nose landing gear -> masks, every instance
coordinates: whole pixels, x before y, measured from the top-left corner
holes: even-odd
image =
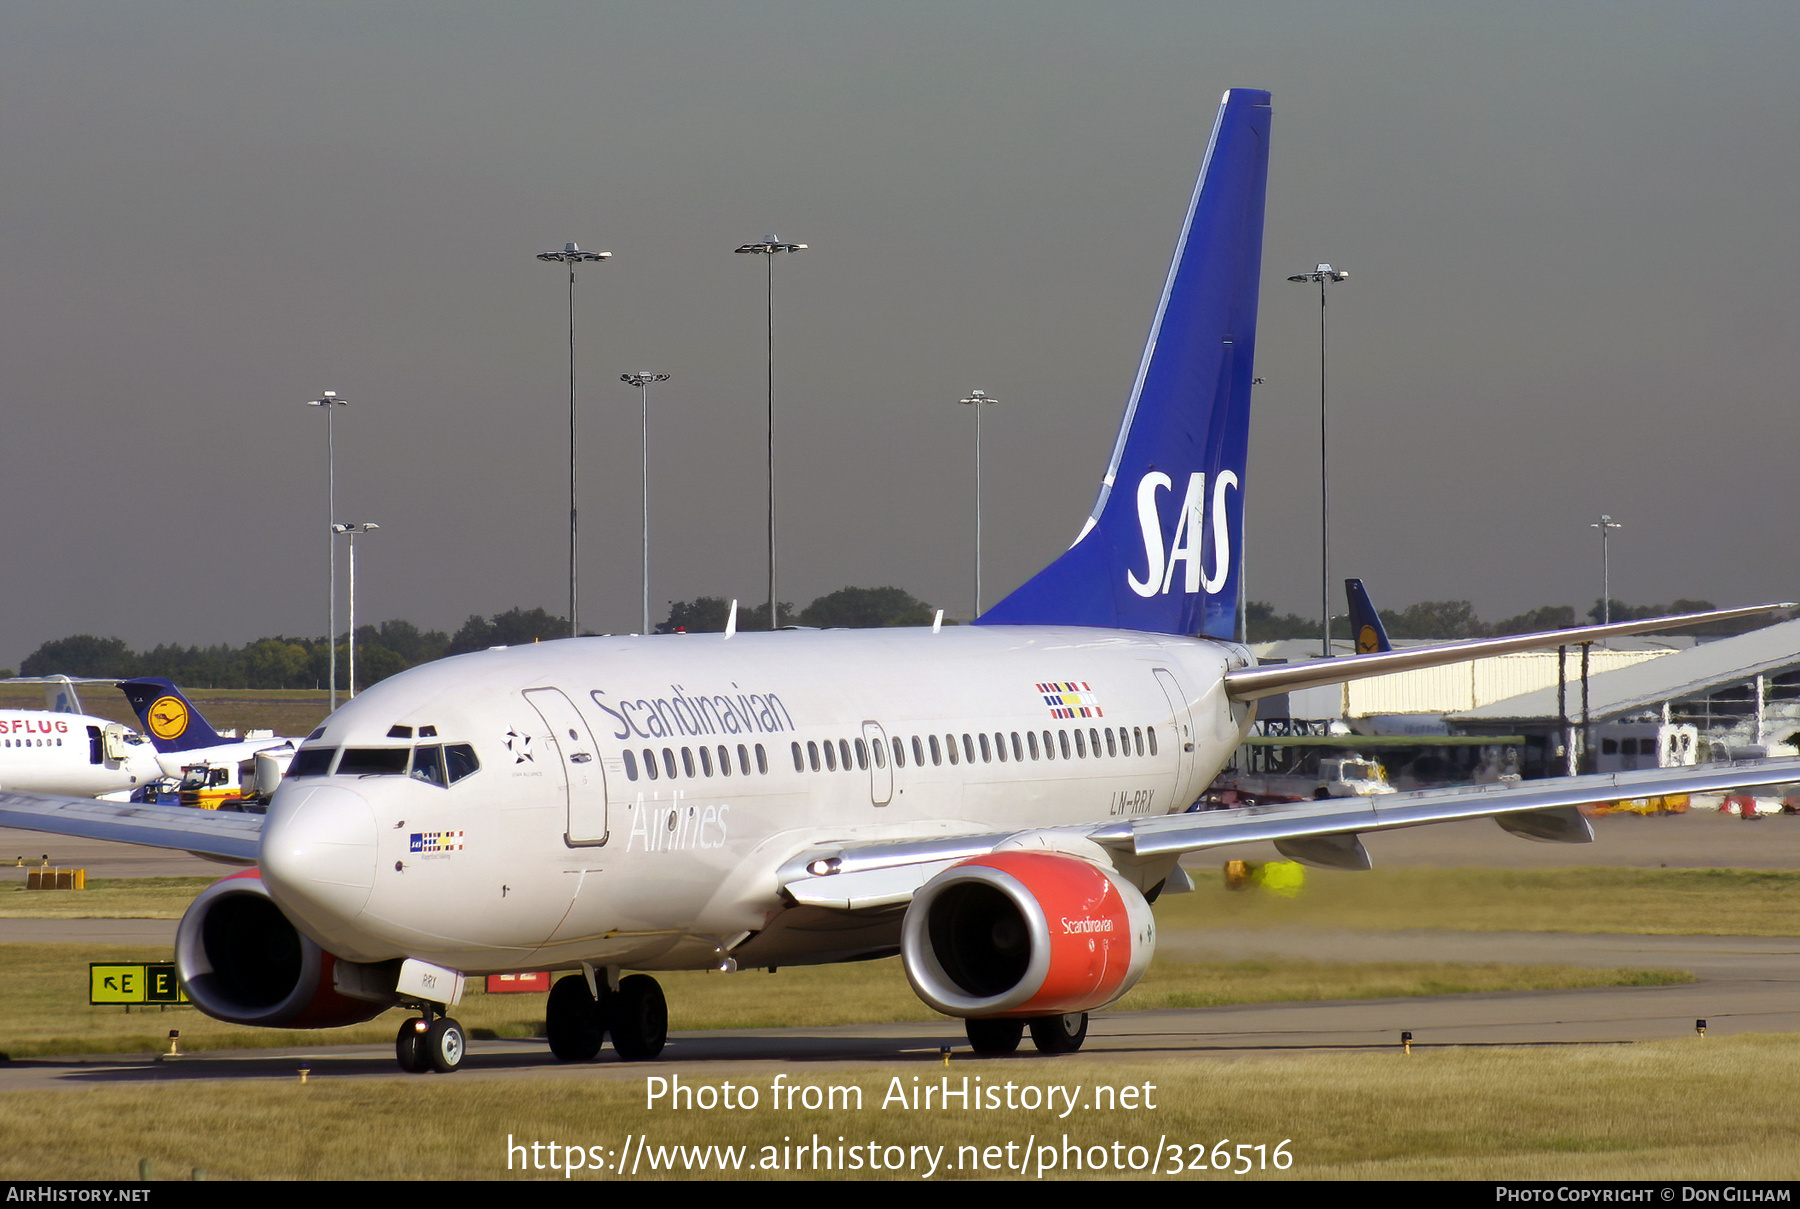
[[[459,1022],[446,1016],[439,1016],[434,1021],[428,1004],[422,1016],[404,1021],[396,1038],[396,1058],[401,1069],[407,1073],[423,1073],[427,1071],[450,1073],[459,1068],[466,1054],[466,1036]]]

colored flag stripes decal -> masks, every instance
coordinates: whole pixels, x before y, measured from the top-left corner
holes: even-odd
[[[1040,682],[1036,687],[1049,709],[1050,716],[1057,719],[1098,718],[1103,716],[1097,696],[1086,682]]]

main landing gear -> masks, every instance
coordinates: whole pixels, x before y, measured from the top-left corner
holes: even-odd
[[[459,1068],[466,1053],[466,1036],[459,1022],[446,1016],[432,1017],[432,1005],[425,1005],[422,1016],[404,1021],[396,1038],[396,1058],[402,1070],[408,1073],[423,1073],[429,1071],[449,1073]]]
[[[1047,1054],[1073,1053],[1080,1049],[1087,1035],[1088,1015],[1084,1012],[1032,1018],[1028,1020],[1012,1018],[965,1019],[968,1040],[974,1051],[981,1055],[1002,1055],[1017,1051],[1028,1025],[1034,1045],[1039,1052]]]
[[[548,997],[546,1027],[552,1053],[561,1061],[590,1061],[599,1054],[604,1037],[610,1033],[616,1054],[625,1061],[654,1059],[662,1052],[667,1040],[667,1006],[658,982],[646,975],[633,975],[620,980],[615,991],[604,977],[596,980],[602,992],[598,1001],[589,990],[585,974],[571,974],[557,981]]]

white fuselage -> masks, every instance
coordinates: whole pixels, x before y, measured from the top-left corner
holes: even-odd
[[[88,797],[127,791],[162,774],[152,749],[140,736],[107,719],[70,713],[40,711],[0,710],[0,789]],[[112,751],[108,751],[107,732],[113,732]]]
[[[283,910],[328,951],[358,962],[410,956],[471,973],[589,963],[644,968],[710,967],[782,909],[776,871],[794,856],[822,845],[1076,825],[1187,809],[1239,742],[1251,712],[1224,699],[1222,673],[1251,661],[1245,649],[1215,641],[1075,628],[949,628],[590,638],[478,653],[434,663],[379,683],[332,716],[275,795],[263,833],[263,878]],[[407,775],[413,765],[442,768],[432,747],[472,747],[479,770],[436,780]],[[303,773],[307,751],[342,749],[326,775]]]

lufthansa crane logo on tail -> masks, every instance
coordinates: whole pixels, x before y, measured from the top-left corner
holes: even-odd
[[[1128,583],[1134,593],[1145,598],[1168,593],[1176,584],[1176,564],[1184,566],[1178,590],[1190,594],[1203,590],[1210,595],[1222,589],[1229,578],[1232,547],[1226,503],[1226,490],[1239,489],[1239,479],[1234,471],[1219,471],[1213,482],[1210,503],[1207,496],[1207,475],[1201,471],[1190,474],[1171,543],[1165,552],[1162,521],[1156,492],[1174,490],[1169,475],[1155,471],[1143,475],[1138,485],[1136,501],[1146,560],[1146,574],[1141,580],[1135,572],[1128,572]],[[1212,567],[1208,570],[1202,567],[1202,547],[1210,509]]]
[[[154,737],[164,740],[178,739],[188,728],[189,713],[185,703],[178,697],[167,695],[155,701],[146,712],[146,722]]]

